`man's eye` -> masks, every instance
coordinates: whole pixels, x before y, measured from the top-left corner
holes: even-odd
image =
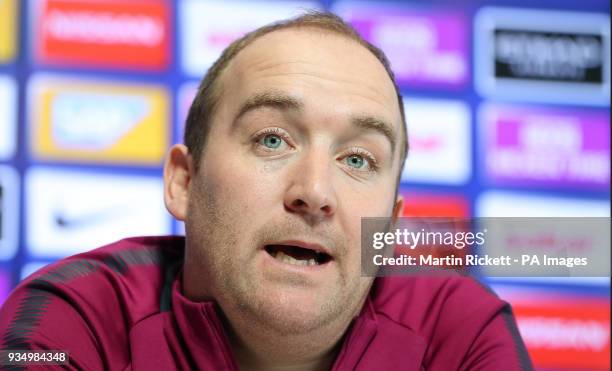
[[[357,169],[362,169],[367,163],[365,159],[360,155],[351,155],[345,158],[348,165]]]
[[[363,172],[374,172],[378,170],[378,165],[373,155],[366,151],[362,149],[353,149],[342,158],[342,162],[352,170]]]
[[[271,128],[257,134],[254,140],[255,147],[259,152],[268,153],[274,153],[274,154],[287,151],[292,147],[289,145],[290,139],[287,133],[277,128]]]
[[[270,149],[276,149],[282,145],[283,139],[279,136],[275,134],[266,134],[261,140],[261,144],[266,147]]]

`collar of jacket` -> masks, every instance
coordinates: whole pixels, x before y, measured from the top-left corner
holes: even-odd
[[[423,356],[426,346],[425,341],[410,328],[389,318],[375,309],[373,298],[369,294],[362,309],[349,328],[333,367],[334,371],[385,369],[420,370]],[[172,309],[182,336],[190,354],[198,369],[233,370],[239,369],[231,350],[230,344],[217,313],[213,302],[193,302],[183,296],[179,277],[173,282],[172,295]]]

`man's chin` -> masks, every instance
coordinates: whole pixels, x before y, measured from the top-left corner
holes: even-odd
[[[255,298],[241,307],[250,313],[244,313],[279,333],[290,334],[309,333],[329,324],[343,311],[337,296],[334,297],[328,293],[319,293],[308,290],[293,288],[277,288],[269,288],[264,295]]]

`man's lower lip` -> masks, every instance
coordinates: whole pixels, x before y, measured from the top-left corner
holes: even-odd
[[[279,260],[278,258],[274,257],[264,250],[261,252],[269,259],[273,261],[277,264],[288,269],[298,271],[317,271],[322,270],[331,265],[333,261],[329,261],[322,264],[308,265],[300,265],[294,264]]]

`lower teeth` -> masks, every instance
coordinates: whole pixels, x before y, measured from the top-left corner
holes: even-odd
[[[318,264],[314,258],[308,259],[309,260],[304,260],[296,259],[289,255],[288,255],[281,251],[279,251],[275,254],[275,258],[280,261],[286,263],[299,266],[309,266],[316,265]]]

